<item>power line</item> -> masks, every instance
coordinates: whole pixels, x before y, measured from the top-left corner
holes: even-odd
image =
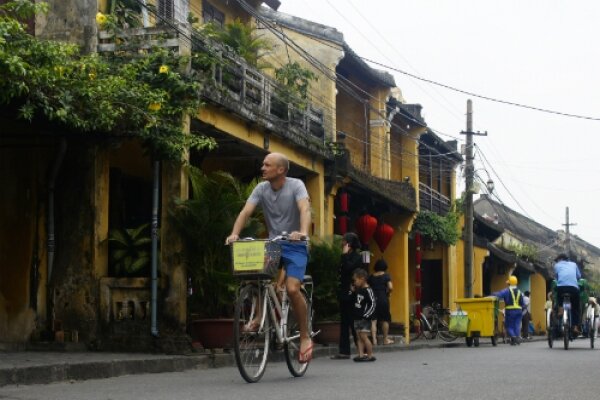
[[[600,121],[600,117],[594,117],[568,113],[559,111],[551,110],[543,108],[505,100],[500,99],[478,94],[429,79],[413,74],[395,67],[392,67],[382,63],[363,57],[358,56],[363,60],[379,66],[402,74],[418,80],[442,87],[446,89],[450,90],[470,96],[480,98],[489,101],[542,112],[552,114],[573,118],[597,121]]]

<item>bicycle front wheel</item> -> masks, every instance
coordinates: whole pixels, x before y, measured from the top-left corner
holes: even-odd
[[[449,331],[449,327],[445,320],[440,318],[438,321],[438,333],[441,339],[446,342],[451,342],[457,339],[458,336],[453,333]]]
[[[437,329],[435,325],[436,323],[435,318],[436,320],[435,310],[429,306],[423,307],[421,318],[422,322],[422,333],[427,340],[431,340],[436,338],[437,333]],[[425,319],[426,321],[422,320]]]
[[[266,366],[269,349],[270,333],[270,320],[268,315],[262,315],[268,311],[263,309],[263,298],[260,288],[254,284],[249,284],[242,287],[239,292],[235,307],[234,326],[234,348],[236,363],[241,375],[247,382],[252,383],[257,382],[263,376]]]
[[[304,375],[308,367],[308,363],[299,363],[300,343],[300,333],[298,321],[296,319],[290,302],[287,318],[286,335],[286,341],[284,345],[284,351],[286,363],[289,371],[295,377],[300,377]],[[301,290],[302,295],[307,306],[307,321],[308,331],[312,333],[312,305],[305,291]]]

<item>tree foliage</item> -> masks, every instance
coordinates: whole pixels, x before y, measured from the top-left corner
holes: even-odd
[[[421,211],[418,214],[412,228],[412,232],[418,232],[422,235],[435,242],[441,242],[450,245],[455,245],[459,237],[458,225],[459,213],[451,211],[444,216],[430,211]]]
[[[27,33],[24,24],[18,21],[48,9],[43,3],[37,5],[31,0],[13,0],[0,7],[0,104],[17,106],[19,118],[30,120],[40,117],[62,124],[71,129],[86,133],[101,133],[118,137],[139,137],[154,155],[161,158],[180,159],[188,148],[213,147],[214,142],[206,137],[187,134],[183,131],[183,114],[195,113],[201,105],[200,80],[191,73],[182,73],[189,60],[161,48],[152,49],[141,56],[128,54],[114,54],[108,57],[82,54],[76,45],[39,39]]]

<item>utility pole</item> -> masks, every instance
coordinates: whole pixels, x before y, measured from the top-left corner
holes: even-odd
[[[467,119],[466,130],[460,133],[466,135],[466,142],[465,155],[466,159],[465,170],[465,187],[466,195],[465,199],[464,256],[464,264],[465,298],[473,298],[473,197],[474,187],[473,189],[474,173],[473,136],[487,136],[487,132],[483,133],[479,132],[473,132],[472,102],[469,98],[467,101]]]
[[[569,220],[569,207],[566,207],[566,223],[561,225],[566,226],[566,233],[565,244],[567,256],[570,258],[571,256],[571,243],[570,230],[570,226],[575,226],[578,224],[574,223],[570,223]]]

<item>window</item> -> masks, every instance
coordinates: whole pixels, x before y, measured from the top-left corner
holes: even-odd
[[[158,15],[162,18],[168,20],[173,20],[174,18],[174,0],[158,0]]]
[[[223,27],[225,22],[225,17],[224,13],[220,11],[207,1],[203,0],[202,5],[202,15],[204,23],[208,23],[212,22],[218,26]]]

